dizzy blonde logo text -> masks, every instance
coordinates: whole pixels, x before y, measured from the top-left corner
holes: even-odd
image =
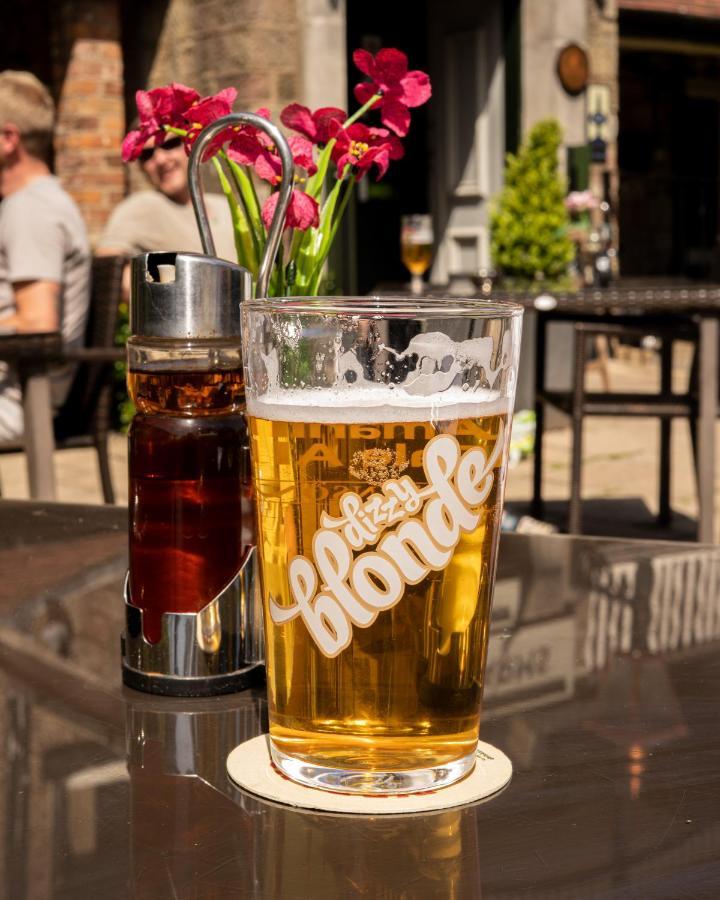
[[[423,452],[423,468],[428,485],[421,490],[409,475],[386,481],[377,492],[364,499],[354,492],[347,492],[340,498],[341,517],[321,516],[321,526],[312,540],[312,557],[296,556],[289,564],[289,579],[294,605],[282,606],[269,597],[269,613],[277,625],[301,616],[322,654],[334,658],[351,643],[354,625],[368,628],[380,612],[396,605],[403,596],[406,585],[419,583],[431,571],[440,571],[447,567],[462,535],[478,528],[481,514],[479,508],[492,490],[495,469],[504,445],[502,424],[489,459],[479,446],[462,452],[456,437],[440,434],[429,441]],[[368,545],[376,545],[376,549],[362,552]]]

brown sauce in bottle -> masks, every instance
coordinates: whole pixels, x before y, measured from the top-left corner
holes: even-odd
[[[242,410],[244,403],[243,373],[233,370],[224,372],[129,372],[128,381],[130,392],[138,410],[129,430],[130,476],[130,587],[133,604],[143,609],[145,639],[155,643],[161,637],[162,612],[199,612],[237,575],[246,546],[253,542],[254,528],[246,422]]]

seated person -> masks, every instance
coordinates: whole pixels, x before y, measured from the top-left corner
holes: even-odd
[[[49,92],[32,73],[7,70],[0,73],[0,275],[0,329],[27,332],[61,331],[65,348],[77,347],[83,343],[89,301],[91,262],[91,253],[82,217],[76,205],[49,170],[53,133],[54,105]],[[0,444],[20,442],[23,434],[23,415],[20,387],[14,368],[0,361]],[[53,403],[57,409],[62,403],[69,388],[74,367],[64,366],[51,373]]]
[[[98,245],[97,255],[133,255],[156,250],[203,252],[188,187],[188,159],[180,137],[169,134],[161,146],[146,146],[139,158],[139,166],[154,189],[131,194],[117,206],[110,217]],[[230,211],[225,197],[219,194],[205,193],[205,202],[218,257],[237,262]]]

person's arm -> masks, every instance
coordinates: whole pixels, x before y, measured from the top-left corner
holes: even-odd
[[[124,256],[129,258],[143,252],[143,230],[147,216],[143,216],[143,198],[132,195],[120,203],[112,213],[101,236],[95,251],[95,256]],[[122,282],[122,299],[128,301],[130,292],[130,267],[129,262],[124,268]]]
[[[0,319],[0,326],[23,332],[59,331],[61,327],[61,293],[64,276],[67,237],[62,220],[43,195],[42,190],[4,198],[0,237],[5,254],[6,277],[13,290],[14,311]]]
[[[21,332],[50,332],[60,330],[59,309],[60,286],[57,282],[46,280],[15,282],[13,287],[16,311],[8,316],[0,317],[0,327],[7,328],[13,328]]]

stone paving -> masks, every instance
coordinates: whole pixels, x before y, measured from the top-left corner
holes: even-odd
[[[583,498],[639,498],[652,511],[657,510],[657,493],[659,426],[656,420],[620,418],[588,418],[585,425],[583,476]],[[94,449],[81,449],[56,452],[55,459],[59,501],[75,503],[98,503],[102,501]],[[697,507],[689,430],[686,421],[674,422],[672,443],[673,469],[671,492],[673,509],[690,517],[696,517]],[[610,384],[613,390],[655,389],[659,381],[659,368],[656,354],[631,348],[620,348],[617,356],[609,361]],[[544,480],[544,495],[549,500],[567,499],[569,490],[570,432],[567,426],[546,433]],[[9,498],[28,498],[23,454],[0,455],[0,474],[3,496]],[[113,435],[110,444],[112,475],[119,503],[127,503],[127,470],[126,441],[124,435]],[[509,501],[521,501],[531,497],[532,459],[525,459],[509,472],[506,496]],[[680,390],[687,379],[688,355],[680,351],[677,356],[674,374],[676,389]],[[587,375],[588,389],[597,389],[600,385],[599,373],[593,368]],[[718,493],[720,489],[720,433],[717,444],[719,450],[716,489],[716,508],[720,509]]]

